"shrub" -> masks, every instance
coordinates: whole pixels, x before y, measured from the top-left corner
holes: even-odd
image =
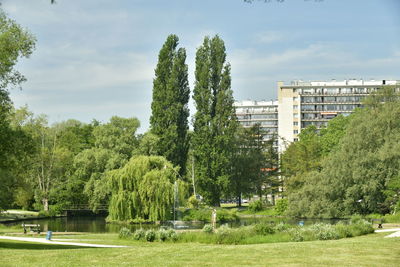
[[[288,199],[284,198],[286,199],[280,199],[276,201],[276,204],[275,209],[278,215],[283,215],[286,211],[288,207]]]
[[[336,232],[335,227],[329,224],[317,223],[308,228],[317,240],[328,240],[337,239],[339,238],[339,234]]]
[[[208,224],[205,224],[202,230],[204,233],[208,233],[209,234],[213,233],[214,229],[213,229],[212,225]]]
[[[257,212],[262,210],[263,208],[263,204],[261,200],[258,200],[251,202],[249,205],[248,209],[253,212]]]
[[[361,221],[362,220],[363,220],[362,216],[360,215],[353,215],[352,217],[351,215],[350,222],[351,224],[355,224]]]
[[[400,208],[399,206],[398,211],[396,214],[388,214],[384,216],[384,221],[390,223],[400,223]]]
[[[174,242],[178,240],[178,235],[175,230],[171,229],[169,229],[165,232],[167,232],[167,236],[169,240],[174,241]]]
[[[338,234],[340,238],[346,238],[351,237],[353,236],[350,230],[350,229],[349,225],[344,224],[343,222],[340,222],[335,225],[336,232],[338,233]]]
[[[290,234],[291,240],[291,241],[298,242],[304,241],[304,228],[296,227],[294,228],[289,229],[288,233]]]
[[[212,213],[210,209],[190,209],[186,211],[185,212],[183,218],[184,221],[197,221],[210,222],[211,220],[211,213]],[[224,209],[217,209],[217,221],[220,222],[234,221],[238,219],[238,217],[236,213],[237,211],[236,209],[232,209],[228,210]]]
[[[188,200],[188,204],[189,208],[196,209],[200,206],[200,202],[193,194]]]
[[[351,224],[349,226],[352,236],[357,236],[372,233],[374,232],[374,229],[371,223],[365,220],[361,219],[362,220],[357,220],[355,223],[351,222]]]
[[[166,230],[165,229],[161,229],[157,232],[157,236],[159,240],[163,242],[167,240],[168,238],[168,234]]]
[[[245,235],[243,229],[236,229],[228,228],[230,227],[224,225],[217,229],[215,242],[218,244],[239,244],[245,237]]]
[[[277,232],[282,232],[292,227],[288,224],[286,224],[282,222],[281,222],[275,226],[274,229]]]
[[[153,242],[155,240],[156,236],[156,232],[154,230],[150,229],[151,230],[147,230],[145,234],[145,240],[149,242]]]
[[[176,231],[173,229],[168,229],[166,230],[168,238],[171,239],[175,234],[176,236]]]
[[[235,221],[239,219],[239,218],[237,215],[237,209],[228,209],[230,210],[224,209],[218,209],[217,212],[217,221],[220,222],[224,222]]]
[[[124,227],[120,229],[119,234],[119,238],[127,239],[127,238],[131,237],[132,233],[131,232],[128,228]]]
[[[271,225],[264,223],[260,223],[255,225],[254,224],[254,229],[256,234],[262,235],[266,235],[275,233],[275,230],[272,225]]]
[[[141,228],[139,229],[138,229],[134,232],[133,237],[134,240],[143,240],[145,236],[146,232],[146,231]]]

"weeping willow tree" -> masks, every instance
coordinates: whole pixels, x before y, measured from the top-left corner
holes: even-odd
[[[157,221],[166,219],[168,213],[173,205],[174,197],[174,184],[178,170],[173,167],[171,163],[161,156],[140,156],[132,158],[123,168],[108,172],[109,180],[112,193],[109,208],[109,220],[114,221]]]

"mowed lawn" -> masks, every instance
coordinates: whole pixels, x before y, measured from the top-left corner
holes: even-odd
[[[130,248],[88,248],[41,244],[0,240],[0,266],[133,266],[278,266],[400,266],[400,238],[383,238],[388,232],[353,238],[328,241],[298,242],[246,245],[209,245],[194,243],[147,243],[119,240],[115,234],[102,234],[72,236],[68,238],[81,239],[86,243],[130,244]]]

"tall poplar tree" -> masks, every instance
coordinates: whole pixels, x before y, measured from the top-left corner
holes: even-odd
[[[216,206],[219,206],[221,194],[228,184],[232,171],[233,150],[236,130],[238,125],[233,104],[234,100],[232,95],[230,71],[230,64],[226,62],[226,55],[224,41],[218,36],[211,38],[205,37],[203,44],[197,51],[196,56],[195,85],[193,98],[194,98],[196,109],[196,113],[194,117],[194,131],[192,139],[193,151],[195,159],[196,178],[200,191],[208,204]]]
[[[153,101],[151,106],[152,110],[150,121],[152,133],[158,135],[157,149],[158,153],[180,168],[179,172],[182,176],[186,169],[186,165],[188,150],[188,119],[189,113],[188,104],[190,91],[188,83],[188,68],[186,62],[186,52],[184,48],[177,49],[179,39],[176,35],[170,34],[160,51],[157,66],[155,70],[155,77],[153,81]]]

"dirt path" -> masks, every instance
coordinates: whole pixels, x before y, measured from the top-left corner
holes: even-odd
[[[44,238],[36,238],[20,237],[4,236],[0,236],[0,239],[7,240],[24,241],[29,242],[33,242],[49,244],[66,245],[75,246],[90,247],[109,248],[118,248],[127,247],[129,246],[109,245],[95,244],[81,243],[69,242],[51,241],[47,240]]]

